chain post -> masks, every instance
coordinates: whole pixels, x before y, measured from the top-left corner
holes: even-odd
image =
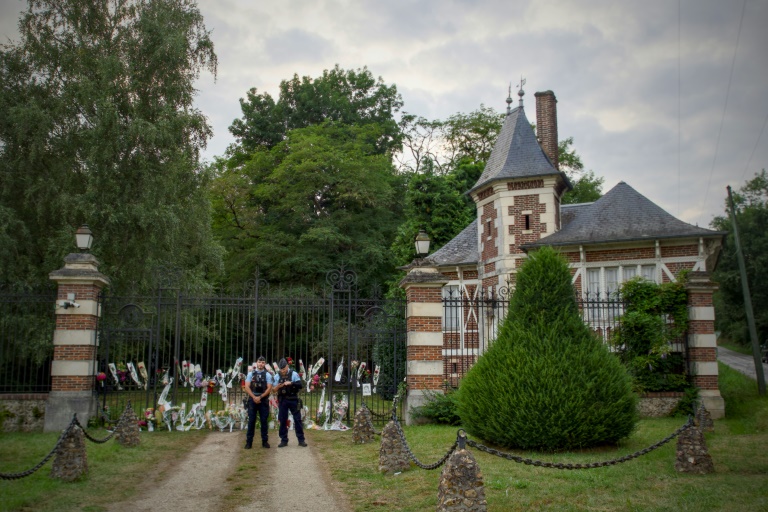
[[[464,450],[466,446],[466,442],[467,438],[466,433],[463,429],[459,429],[457,433],[457,441],[458,449],[460,450]]]

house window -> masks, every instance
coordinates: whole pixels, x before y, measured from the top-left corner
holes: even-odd
[[[458,285],[447,285],[442,288],[442,296],[444,305],[443,324],[443,331],[460,331],[461,321],[462,304],[460,288]]]
[[[493,221],[490,220],[486,221],[486,231],[488,239],[490,239],[492,236],[492,222]]]
[[[643,265],[641,268],[641,274],[643,278],[653,282],[657,281],[656,280],[656,265]]]
[[[587,292],[592,295],[599,294],[600,290],[600,268],[595,268],[593,269],[587,269]]]
[[[618,271],[618,267],[608,267],[604,269],[605,287],[606,295],[617,294],[619,286]]]
[[[525,230],[529,230],[531,229],[530,224],[530,215],[526,215],[524,216],[525,224]]]
[[[628,281],[636,277],[637,273],[637,267],[635,266],[627,266],[629,267],[624,267],[622,268],[623,274],[623,281]]]

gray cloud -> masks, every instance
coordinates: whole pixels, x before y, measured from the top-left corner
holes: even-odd
[[[536,0],[450,0],[364,2],[349,0],[216,0],[198,0],[220,57],[218,78],[202,77],[198,82],[198,106],[209,118],[215,133],[204,155],[209,159],[221,154],[232,140],[227,128],[240,113],[238,101],[251,86],[276,96],[280,80],[299,75],[317,76],[337,63],[345,69],[367,66],[374,74],[398,86],[408,112],[434,119],[473,110],[484,104],[503,111],[509,82],[516,83],[522,74],[527,80],[525,103],[530,119],[535,118],[533,92],[550,88],[557,94],[561,137],[574,136],[576,148],[588,168],[605,177],[607,189],[622,180],[685,221],[705,226],[722,211],[726,183],[736,187],[768,164],[768,133],[756,140],[768,112],[768,60],[764,55],[768,47],[768,3],[748,1],[732,78],[730,74],[743,4],[716,0],[681,0],[678,25],[678,2],[632,2],[609,0]],[[0,30],[9,35],[16,26],[7,22],[8,3],[0,3]],[[747,163],[755,144],[758,148],[748,168]],[[10,6],[24,8],[19,1]]]

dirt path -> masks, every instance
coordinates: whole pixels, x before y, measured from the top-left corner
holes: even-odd
[[[252,450],[244,450],[245,432],[240,431],[231,433],[212,432],[182,459],[175,461],[173,465],[179,471],[172,471],[168,477],[142,486],[145,490],[137,500],[112,504],[108,510],[119,511],[156,512],[160,504],[172,505],[173,510],[217,510],[222,498],[229,492],[228,478],[239,465],[233,461],[254,458],[260,459],[258,474],[253,477],[263,481],[235,512],[250,512],[257,510],[302,510],[306,508],[344,512],[351,510],[345,499],[333,489],[333,484],[321,470],[324,465],[320,463],[316,451],[312,446],[311,432],[307,436],[307,441],[310,446],[306,448],[299,447],[293,432],[289,432],[289,446],[278,449],[279,438],[270,434],[272,449],[262,449],[256,441]],[[183,468],[197,467],[193,472]],[[206,461],[201,471],[200,461]]]

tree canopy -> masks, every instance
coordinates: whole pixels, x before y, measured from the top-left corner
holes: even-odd
[[[379,125],[346,125],[327,123],[287,131],[286,138],[271,149],[253,152],[243,164],[229,166],[226,161],[219,161],[219,175],[213,186],[216,230],[232,257],[226,260],[229,279],[243,282],[259,267],[269,281],[297,284],[320,283],[326,272],[343,264],[357,271],[360,284],[381,283],[393,269],[393,262],[388,249],[401,218],[400,194],[403,187],[401,178],[395,173],[388,156],[375,152],[376,142],[381,140],[382,130]]]
[[[204,187],[207,177],[199,165],[199,153],[212,133],[203,114],[194,107],[194,81],[204,69],[215,74],[217,61],[212,42],[196,4],[185,0],[116,0],[108,3],[85,0],[34,0],[19,20],[20,42],[2,46],[0,53],[0,226],[0,279],[46,282],[48,272],[61,266],[63,255],[73,250],[73,231],[84,222],[92,226],[96,239],[93,251],[104,263],[102,270],[111,277],[114,288],[125,288],[130,283],[147,284],[154,265],[172,265],[185,271],[188,279],[196,280],[220,267],[220,249],[212,238],[208,203]]]
[[[233,121],[230,130],[237,140],[236,150],[248,154],[260,148],[270,149],[285,139],[291,130],[331,122],[347,125],[359,125],[374,124],[379,126],[379,137],[371,149],[382,154],[400,146],[400,130],[393,116],[403,104],[395,85],[387,85],[380,76],[377,80],[366,67],[356,70],[344,70],[337,65],[329,70],[324,70],[322,76],[314,78],[308,76],[300,77],[296,74],[289,80],[281,80],[279,97],[276,102],[267,92],[259,93],[255,87],[249,90],[245,99],[239,99],[243,116]]]
[[[761,342],[768,338],[768,236],[764,228],[768,223],[768,175],[764,169],[733,194],[739,233],[745,263],[758,336]],[[713,279],[720,287],[715,295],[716,319],[716,326],[729,340],[746,345],[751,343],[748,331],[741,278],[738,263],[732,222],[728,214],[714,218],[711,225],[715,229],[728,232]]]

